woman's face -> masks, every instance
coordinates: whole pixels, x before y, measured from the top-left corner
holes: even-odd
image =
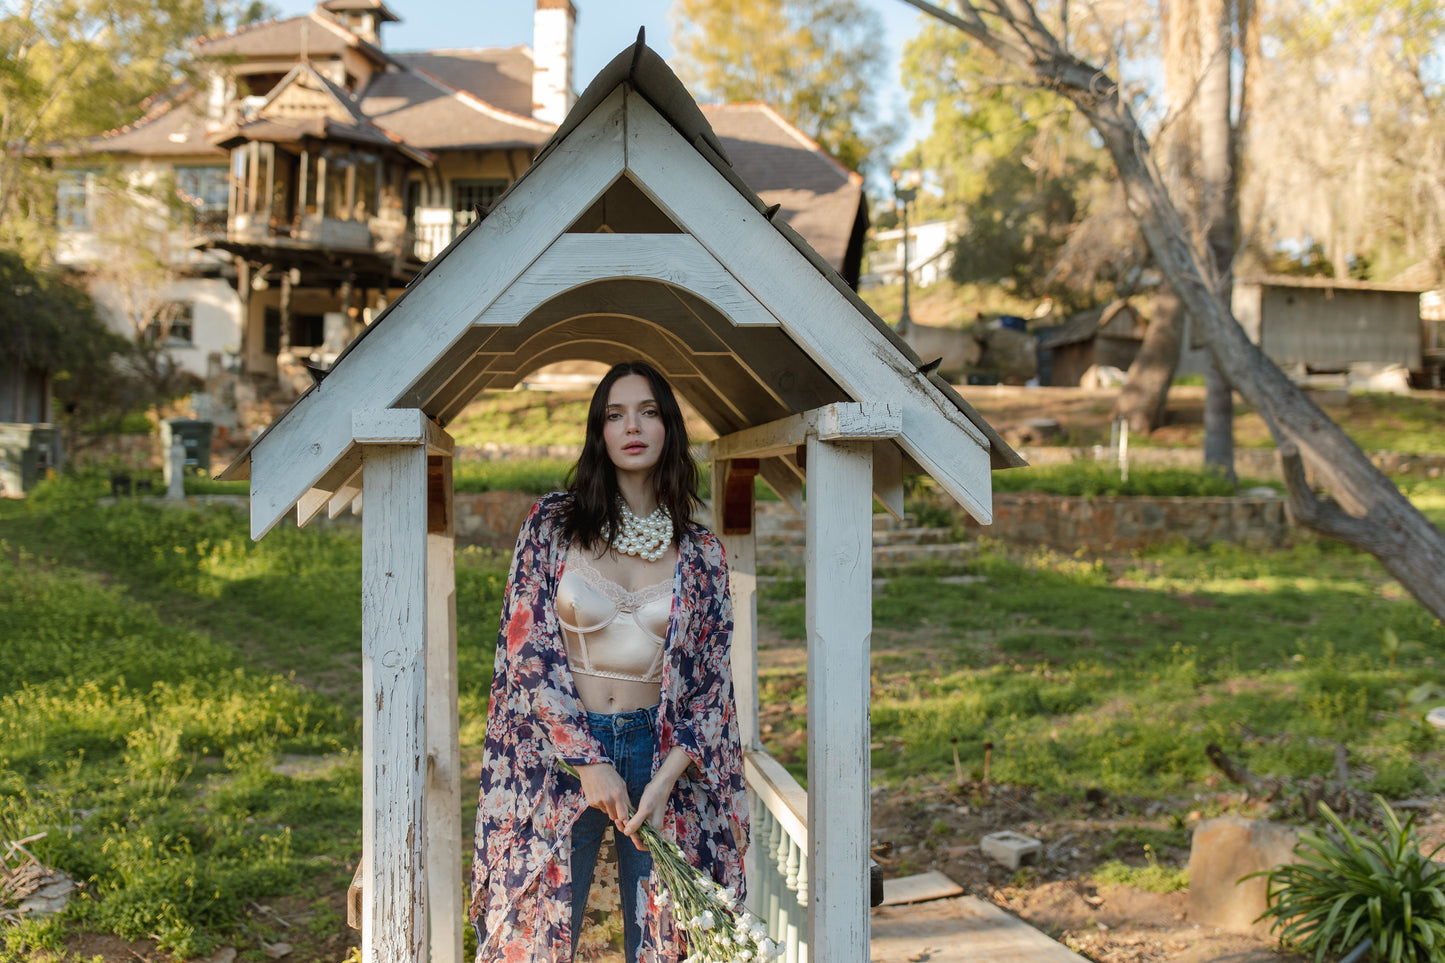
[[[651,471],[662,455],[666,432],[660,409],[647,378],[641,375],[634,374],[621,377],[610,388],[604,415],[603,437],[610,460],[619,472],[637,472],[645,474]]]

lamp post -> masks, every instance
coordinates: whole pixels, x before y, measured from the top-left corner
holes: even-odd
[[[912,326],[909,303],[909,243],[908,206],[916,198],[922,177],[921,171],[915,168],[903,171],[894,168],[891,174],[895,198],[902,211],[902,307],[897,329],[900,334],[904,333]]]

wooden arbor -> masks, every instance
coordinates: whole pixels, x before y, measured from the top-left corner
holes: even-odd
[[[925,471],[983,523],[991,519],[989,470],[1021,463],[979,416],[922,364],[805,243],[732,174],[721,143],[664,62],[640,41],[600,73],[538,159],[489,214],[461,235],[345,353],[327,377],[293,405],[222,476],[251,478],[252,536],[259,538],[294,509],[299,524],[364,498],[364,946],[367,960],[453,962],[460,956],[463,899],[459,866],[457,739],[449,422],[479,390],[510,386],[544,363],[579,358],[608,362],[643,356],[659,367],[720,436],[712,446],[716,523],[731,556],[736,614],[735,670],[752,786],[791,842],[791,905],[773,889],[776,910],[818,961],[867,959],[869,806],[868,653],[871,619],[871,498],[900,513],[904,473]],[[757,741],[752,476],[759,475],[808,518],[809,786],[806,802]]]

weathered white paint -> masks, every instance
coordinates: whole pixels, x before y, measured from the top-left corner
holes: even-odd
[[[812,347],[813,358],[853,397],[904,404],[902,447],[982,524],[991,523],[991,480],[987,438],[928,382],[872,324],[857,318],[857,308],[816,269],[784,270],[783,265],[797,264],[804,256],[713,168],[641,95],[630,93],[627,102],[627,166],[637,183],[677,224],[694,236],[737,277],[769,312],[780,318],[794,338]],[[960,433],[975,443],[959,444]]]
[[[385,406],[401,395],[432,360],[469,329],[474,319],[603,192],[621,169],[624,93],[619,89],[548,155],[554,162],[536,166],[508,192],[496,209],[461,241],[476,246],[488,269],[476,270],[476,257],[445,257],[398,304],[386,322],[356,341],[318,389],[307,392],[255,446],[250,453],[252,536],[260,539],[352,444],[351,413],[356,408]]]
[[[764,750],[745,752],[744,762],[745,774],[749,787],[780,823],[783,832],[806,849],[808,845],[808,828],[807,824],[808,794],[791,774],[773,757]]]
[[[880,503],[895,519],[902,520],[905,511],[904,492],[904,477],[901,452],[896,445],[885,441],[875,442],[873,449],[873,493]]]
[[[808,660],[808,854],[812,881],[807,929],[810,958],[821,963],[852,963],[869,958],[870,732],[869,698],[872,576],[871,528],[872,444],[867,441],[824,441],[812,434],[807,441],[808,488],[805,509],[806,616]]]
[[[881,440],[899,437],[903,429],[901,405],[873,402],[841,402],[824,406],[720,437],[705,447],[711,457],[719,460],[737,458],[765,458],[793,452],[811,435],[827,441],[854,440]]]
[[[328,517],[334,519],[361,494],[361,473],[358,471],[340,486],[328,503]]]
[[[368,445],[363,451],[363,484],[368,509],[363,516],[363,706],[363,906],[362,945],[364,963],[420,963],[427,948],[425,831],[426,821],[426,724],[425,711],[428,596],[427,491],[427,451],[420,445]]]
[[[679,286],[721,310],[736,325],[776,326],[780,324],[696,239],[684,234],[599,234],[564,234],[557,238],[544,254],[477,320],[490,325],[516,325],[537,305],[568,290],[602,279],[623,277],[649,279]]]
[[[464,892],[460,856],[462,852],[458,691],[452,459],[443,461],[442,497],[447,519],[443,530],[427,533],[428,576],[426,662],[426,741],[427,745],[426,834],[427,895],[430,918],[430,963],[463,963]]]
[[[385,445],[423,445],[435,454],[450,454],[455,446],[451,437],[418,409],[363,408],[352,411],[352,433],[355,443]]]

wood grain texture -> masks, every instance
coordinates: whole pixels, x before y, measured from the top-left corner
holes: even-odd
[[[426,666],[429,556],[426,531],[427,454],[423,446],[376,445],[363,450],[363,486],[368,510],[363,514],[362,623],[363,663],[363,907],[362,945],[364,963],[414,963],[423,959],[427,949],[425,829],[426,823]]]
[[[805,509],[805,548],[808,681],[808,863],[811,873],[807,930],[810,958],[815,963],[855,963],[868,958],[869,940],[870,740],[869,701],[872,577],[872,532],[871,525],[872,443],[867,441],[826,442],[809,435],[807,446],[809,481]]]

